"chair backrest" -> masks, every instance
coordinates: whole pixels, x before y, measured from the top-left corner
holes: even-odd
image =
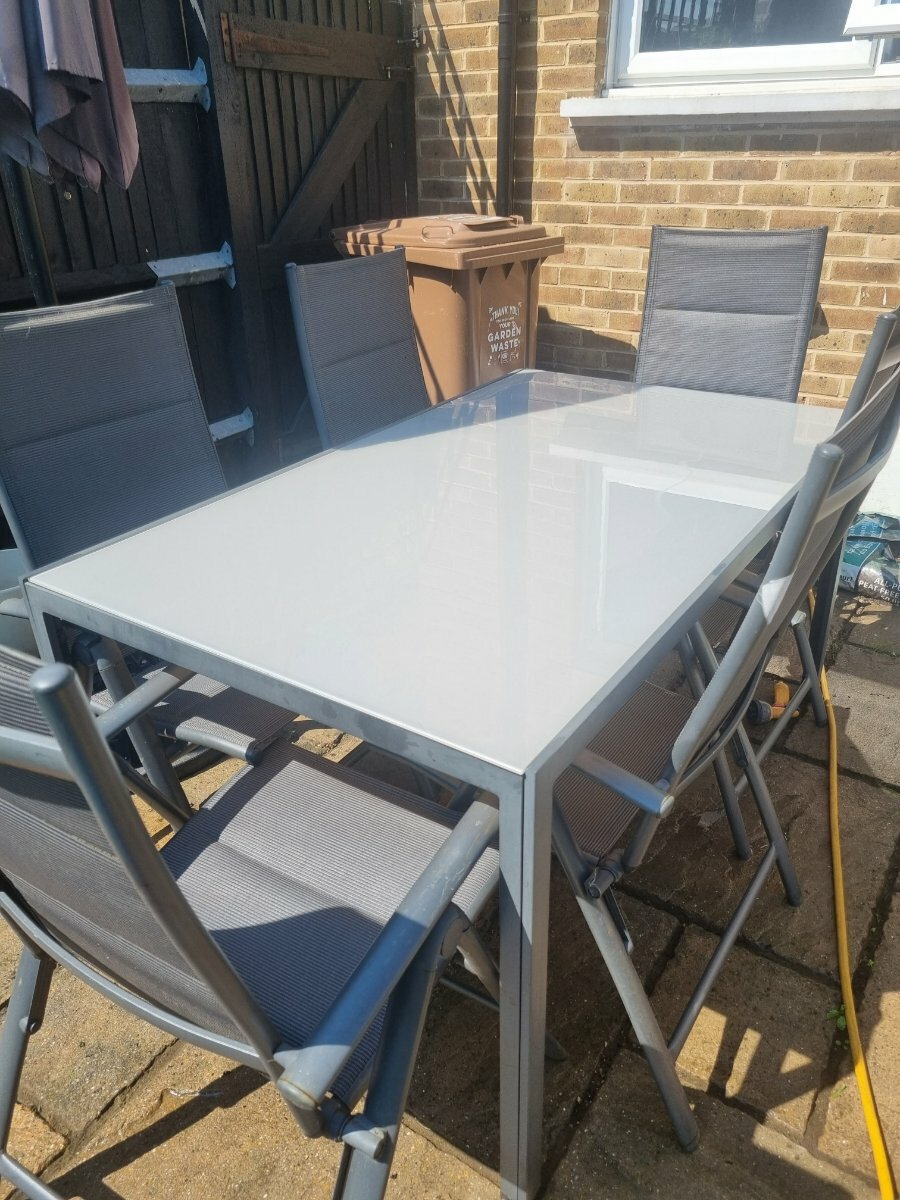
[[[900,307],[892,312],[883,314],[877,319],[861,365],[849,397],[841,415],[839,426],[851,419],[868,399],[878,391],[900,364]]]
[[[429,402],[416,342],[415,328],[410,304],[404,251],[400,249],[334,262],[301,266],[287,263],[286,272],[299,351],[316,424],[323,447],[338,446],[427,408]]]
[[[265,1063],[277,1044],[277,1038],[183,896],[146,831],[71,669],[60,664],[45,666],[23,654],[0,647],[0,892],[75,957],[162,1009],[215,1034],[250,1045]]]
[[[0,424],[0,500],[15,538],[30,566],[39,567],[164,517],[225,490],[226,482],[209,432],[191,364],[174,286],[168,285],[142,292],[71,305],[0,314],[0,376],[4,381],[3,415]]]
[[[854,417],[833,432],[830,442],[817,447],[785,523],[762,582],[719,667],[678,738],[672,753],[672,781],[676,783],[696,771],[698,762],[706,763],[731,732],[749,703],[772,643],[787,623],[846,532],[873,481],[891,452],[900,419],[900,369],[891,374]]]
[[[792,401],[796,400],[814,312],[827,232],[826,227],[772,232],[744,232],[656,227],[652,231],[643,317],[634,382],[767,397]]]

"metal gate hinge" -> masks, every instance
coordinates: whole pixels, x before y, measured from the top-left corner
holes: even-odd
[[[191,70],[126,68],[125,75],[130,97],[133,103],[197,103],[206,111],[210,110],[211,101],[205,64],[199,57]]]
[[[232,289],[236,283],[231,246],[225,241],[219,251],[159,260],[149,261],[147,265],[159,279],[173,282],[176,286],[197,285],[223,279]]]
[[[246,435],[248,444],[252,446],[254,442],[254,417],[250,408],[246,407],[242,412],[210,423],[209,428],[212,439],[216,443],[242,434]]]

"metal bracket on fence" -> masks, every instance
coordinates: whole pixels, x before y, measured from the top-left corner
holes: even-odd
[[[185,285],[198,285],[222,279],[233,289],[236,283],[231,246],[225,241],[219,251],[159,260],[149,261],[147,265],[159,279],[173,282],[176,286]]]
[[[409,45],[418,50],[426,48],[427,43],[424,28],[420,25],[416,25],[412,30],[412,36],[397,39],[397,45]]]
[[[230,438],[243,434],[247,435],[248,444],[252,446],[254,441],[254,417],[250,408],[246,407],[242,412],[210,423],[209,428],[213,441],[217,443]]]
[[[126,69],[125,74],[131,100],[136,103],[154,102],[167,103],[199,103],[205,111],[209,111],[211,102],[206,69],[202,59],[198,58],[191,70],[165,69]]]

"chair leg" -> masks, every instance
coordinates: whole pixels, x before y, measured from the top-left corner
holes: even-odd
[[[819,676],[812,647],[808,635],[805,616],[793,625],[794,634],[797,647],[804,673],[810,684],[810,700],[815,721],[818,726],[823,727],[827,724],[827,714]]]
[[[30,1037],[38,1030],[42,1021],[54,965],[52,960],[37,952],[29,945],[24,944],[0,1037],[0,1175],[14,1183],[30,1200],[45,1200],[49,1197],[58,1197],[8,1154],[8,1141],[21,1074]]]
[[[495,1004],[490,1006],[499,1009],[500,995],[500,981],[498,968],[494,960],[474,926],[470,926],[460,937],[458,947],[467,971],[478,979]],[[548,1031],[545,1035],[545,1055],[549,1060],[560,1062],[568,1058],[567,1052]],[[474,996],[474,991],[469,994]]]
[[[793,862],[766,783],[754,751],[743,728],[739,726],[737,736],[741,754],[745,761],[744,770],[768,839],[775,851],[777,864],[788,902],[795,907],[802,903],[802,892]]]
[[[440,923],[419,951],[391,998],[386,1012],[379,1051],[370,1080],[364,1111],[366,1118],[387,1133],[387,1148],[380,1159],[373,1158],[360,1149],[346,1146],[336,1181],[333,1200],[382,1200],[388,1183],[399,1130],[424,1025],[428,1004],[439,975],[456,948],[460,934],[462,917],[450,915],[451,919]]]
[[[676,1072],[674,1059],[668,1048],[639,977],[608,912],[603,898],[592,900],[579,894],[576,898],[606,965],[660,1092],[681,1146],[687,1151],[693,1151],[698,1145],[699,1131],[685,1092]]]
[[[724,750],[716,755],[713,761],[713,766],[734,845],[736,855],[741,861],[751,858],[751,848],[739,804],[738,796]]]
[[[748,860],[751,855],[751,849],[739,803],[738,796],[726,756],[723,751],[715,757],[713,765],[737,857],[741,860]],[[700,700],[705,690],[705,685],[693,647],[689,639],[685,637],[679,645],[679,653],[688,683],[695,700]]]

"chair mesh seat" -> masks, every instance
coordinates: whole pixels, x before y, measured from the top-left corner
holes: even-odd
[[[166,735],[180,741],[207,745],[218,742],[223,750],[235,757],[251,758],[293,720],[297,714],[201,675],[195,675],[154,707],[150,715],[157,728]],[[163,669],[161,665],[155,665],[136,673],[135,683],[143,682]],[[92,701],[104,708],[111,707],[112,700],[107,690],[93,694]]]
[[[704,613],[700,623],[705,634],[710,643],[714,648],[729,642],[743,615],[743,610],[738,606],[724,599],[719,599]]]
[[[454,813],[392,787],[367,781],[362,788],[357,775],[283,742],[270,748],[261,765],[245,769],[217,793],[161,851],[190,903],[286,1042],[302,1045],[458,819]],[[487,850],[455,897],[455,904],[473,919],[497,883],[498,855]],[[377,1048],[381,1018],[367,1032],[337,1084],[336,1093],[351,1099]]]
[[[673,744],[696,705],[691,698],[645,682],[589,744],[588,749],[651,783],[661,778],[668,765]],[[636,806],[610,789],[599,784],[574,767],[569,767],[556,781],[554,795],[582,851],[600,859],[619,844],[622,835],[640,811]]]

